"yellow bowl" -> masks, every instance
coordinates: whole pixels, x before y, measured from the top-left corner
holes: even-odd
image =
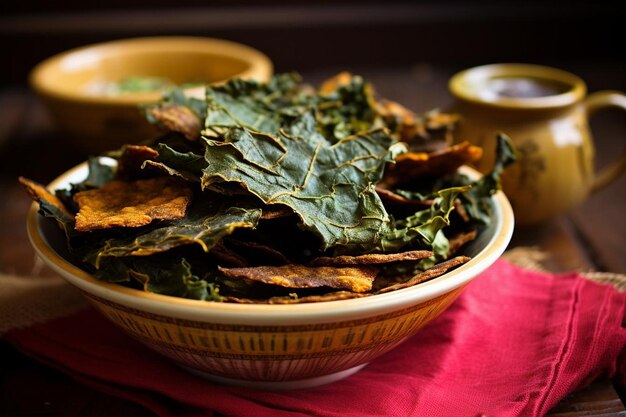
[[[107,42],[74,49],[49,58],[36,66],[30,74],[30,83],[47,104],[59,129],[84,151],[95,152],[112,149],[126,143],[136,143],[154,138],[159,132],[146,119],[138,106],[158,101],[161,96],[160,91],[134,92],[112,94],[107,87],[131,77],[156,77],[178,84],[199,82],[213,84],[220,83],[234,77],[267,81],[273,73],[272,64],[268,57],[253,48],[229,41],[197,37],[148,37]],[[199,94],[196,88],[190,94]]]
[[[511,207],[503,193],[498,191],[492,198],[492,221],[464,251],[473,258],[467,263],[439,277],[412,287],[365,298],[291,305],[235,304],[191,300],[145,292],[99,281],[69,261],[63,234],[55,222],[38,216],[36,204],[32,205],[27,219],[29,237],[38,254],[71,284],[79,288],[98,310],[134,338],[186,368],[218,382],[265,389],[290,389],[310,387],[334,381],[356,372],[370,361],[395,347],[445,310],[472,279],[495,262],[505,249],[512,235],[514,223]],[[84,179],[88,168],[84,163],[62,175],[50,184],[49,189],[65,188]],[[472,169],[463,168],[465,173],[476,178],[479,174]]]

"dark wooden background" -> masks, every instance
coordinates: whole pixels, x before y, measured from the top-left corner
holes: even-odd
[[[146,35],[191,35],[212,36],[246,43],[267,53],[275,63],[278,71],[312,69],[334,67],[409,65],[422,62],[454,65],[464,67],[493,62],[515,61],[565,65],[573,62],[623,64],[625,59],[622,37],[623,33],[624,15],[616,11],[615,2],[601,1],[471,1],[431,0],[409,1],[318,1],[188,0],[175,2],[139,0],[129,2],[124,0],[35,2],[25,1],[3,2],[4,13],[0,16],[0,47],[3,52],[2,83],[24,83],[28,70],[41,59],[69,48],[103,40]]]

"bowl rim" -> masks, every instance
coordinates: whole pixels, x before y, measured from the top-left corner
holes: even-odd
[[[32,204],[27,215],[27,233],[36,253],[54,270],[75,286],[83,291],[101,298],[144,311],[204,322],[260,324],[308,324],[347,320],[388,313],[413,306],[443,295],[463,286],[494,263],[505,250],[513,234],[514,220],[512,208],[503,192],[499,191],[492,195],[496,221],[492,238],[486,243],[485,247],[468,262],[441,276],[415,286],[368,297],[312,303],[290,304],[245,304],[208,302],[146,292],[100,281],[59,255],[47,242],[39,226],[40,222],[46,219],[39,215],[37,202]],[[62,174],[49,184],[48,188],[53,190],[77,181],[84,177],[87,171],[87,162],[83,162]],[[481,175],[475,170],[464,165],[460,171],[472,176]]]
[[[58,84],[47,82],[46,74],[50,71],[61,66],[62,62],[71,57],[90,52],[101,53],[121,47],[142,49],[156,46],[160,48],[175,49],[181,51],[202,51],[209,52],[214,49],[216,54],[220,54],[249,63],[249,68],[238,74],[232,75],[245,79],[257,79],[261,81],[268,81],[273,72],[273,65],[269,57],[253,47],[236,42],[217,38],[194,36],[149,36],[145,37],[127,38],[85,45],[67,50],[47,58],[37,64],[29,73],[29,84],[41,95],[60,100],[84,104],[120,106],[135,106],[149,102],[156,102],[162,97],[162,92],[151,92],[112,96],[80,94],[69,91]],[[228,79],[215,81],[211,84],[220,84]]]

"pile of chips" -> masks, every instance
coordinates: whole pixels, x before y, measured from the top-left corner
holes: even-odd
[[[69,189],[52,192],[29,179],[19,179],[40,206],[40,214],[55,219],[66,233],[72,260],[99,279],[162,294],[220,302],[289,304],[358,298],[406,288],[440,275],[470,260],[458,252],[475,238],[489,217],[490,195],[498,189],[497,175],[513,159],[503,138],[494,172],[478,183],[458,173],[459,166],[479,160],[482,150],[465,142],[453,144],[452,135],[457,116],[437,113],[418,116],[394,102],[375,98],[372,88],[360,78],[343,72],[314,91],[292,75],[279,77],[267,85],[238,80],[209,90],[205,102],[173,95],[147,110],[150,119],[163,128],[166,133],[150,145],[131,145],[89,161],[89,177]],[[284,155],[298,151],[306,141],[316,141],[308,158],[295,165]],[[210,152],[226,150],[233,162],[223,171],[214,165],[227,163]],[[347,144],[358,150],[367,147],[367,153],[351,155],[339,148]],[[346,178],[358,178],[354,187],[346,183]],[[324,185],[328,171],[335,182]],[[263,175],[249,175],[253,168]],[[332,195],[318,191],[331,189]]]

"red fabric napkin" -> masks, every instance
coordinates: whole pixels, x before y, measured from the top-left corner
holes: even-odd
[[[626,305],[626,295],[609,286],[595,283],[574,274],[554,275],[527,271],[500,260],[470,284],[455,303],[437,319],[394,350],[373,361],[361,371],[343,380],[313,389],[284,392],[265,392],[217,385],[192,375],[147,349],[128,337],[93,310],[84,310],[71,316],[23,329],[10,331],[5,337],[23,352],[62,370],[86,384],[144,405],[162,416],[206,416],[216,412],[231,416],[279,417],[286,416],[326,416],[330,417],[385,416],[539,416],[544,414],[567,394],[601,376],[613,376],[618,367],[618,357],[626,345],[626,331],[622,326]]]

